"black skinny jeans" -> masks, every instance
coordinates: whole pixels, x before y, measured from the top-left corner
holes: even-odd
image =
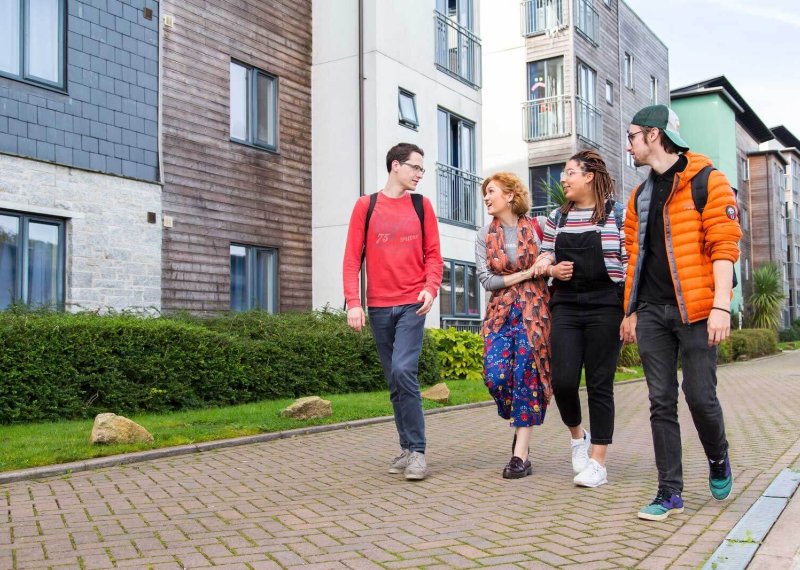
[[[617,362],[622,343],[619,338],[619,329],[623,316],[623,310],[620,304],[592,304],[597,292],[569,294],[570,302],[559,302],[558,293],[551,303],[551,354],[552,388],[562,420],[569,427],[580,426],[582,419],[579,391],[581,369],[585,367],[592,444],[607,445],[612,443],[615,410],[613,395],[613,385]]]

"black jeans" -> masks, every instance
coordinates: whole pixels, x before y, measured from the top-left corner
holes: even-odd
[[[558,291],[551,305],[552,328],[551,333],[551,355],[552,385],[557,405],[563,422],[571,428],[582,423],[579,389],[582,367],[585,371],[592,444],[607,445],[612,443],[615,412],[613,394],[613,382],[620,349],[619,328],[624,313],[620,304],[590,304],[597,293],[574,294],[574,302],[558,302]],[[610,295],[615,300],[615,292]]]
[[[695,426],[707,457],[714,460],[722,459],[728,450],[722,410],[716,392],[716,346],[708,347],[707,320],[686,325],[682,323],[677,306],[640,302],[637,308],[636,336],[649,391],[651,425],[659,483],[682,492],[683,486],[681,436],[678,418],[678,386],[677,371],[679,353],[682,363],[683,379],[681,385]]]
[[[418,379],[419,360],[423,340],[425,317],[415,314],[422,304],[411,304],[389,307],[369,307],[369,320],[384,373],[388,386],[401,448],[416,452],[425,453],[426,448],[425,425]]]

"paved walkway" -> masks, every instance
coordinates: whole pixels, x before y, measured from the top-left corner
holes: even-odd
[[[428,417],[430,479],[415,484],[384,472],[396,439],[393,424],[386,423],[99,470],[36,481],[12,483],[0,489],[0,568],[135,568],[176,569],[214,566],[228,568],[464,568],[481,567],[504,568],[695,568],[705,560],[781,469],[800,466],[800,351],[720,368],[720,395],[726,414],[736,483],[732,498],[721,504],[711,499],[706,485],[707,467],[686,407],[682,407],[686,512],[659,524],[637,520],[635,512],[655,494],[656,486],[645,385],[640,382],[618,386],[616,440],[610,451],[609,484],[598,489],[579,489],[572,486],[567,432],[553,407],[544,426],[535,431],[533,445],[534,476],[518,481],[503,480],[499,473],[507,459],[512,433],[491,407],[449,412]]]

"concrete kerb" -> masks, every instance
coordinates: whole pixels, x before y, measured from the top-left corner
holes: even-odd
[[[271,441],[287,438],[352,428],[393,421],[393,415],[296,429],[270,433],[163,448],[122,454],[67,463],[11,471],[0,473],[0,485],[19,481],[39,479],[119,465],[137,463],[161,458],[172,457],[231,447]],[[494,405],[494,401],[487,401],[425,410],[425,415],[431,415]],[[617,385],[645,381],[643,377],[616,382]],[[780,356],[778,354],[751,359],[755,360]]]
[[[9,471],[0,474],[0,485],[19,481],[39,479],[114,466],[142,462],[161,458],[172,457],[231,447],[271,441],[305,435],[348,429],[394,421],[393,415],[351,421],[241,437],[128,453],[61,464]],[[431,415],[494,405],[493,401],[487,401],[425,410],[425,415]]]

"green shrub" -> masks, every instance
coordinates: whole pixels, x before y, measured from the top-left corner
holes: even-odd
[[[360,334],[350,330],[342,314],[320,313],[300,313],[273,315],[257,312],[239,314],[207,320],[183,316],[174,318],[141,318],[133,316],[31,312],[0,312],[0,424],[87,417],[106,411],[126,414],[214,406],[323,393],[354,392],[386,388],[370,329]],[[426,385],[439,381],[439,365],[434,341],[426,335],[420,360],[420,382]]]
[[[778,332],[780,342],[787,342],[800,341],[800,326],[793,323],[792,327],[782,330]]]
[[[480,335],[469,331],[459,331],[453,328],[447,329],[433,329],[428,332],[435,342],[439,360],[441,380],[481,380],[483,371],[483,341]]]
[[[776,331],[769,329],[741,329],[732,331],[731,336],[732,359],[736,360],[742,356],[750,357],[749,358],[773,354],[778,352],[778,336]]]
[[[733,357],[732,342],[730,337],[718,345],[717,352],[717,363],[729,363],[733,361]]]
[[[641,366],[641,360],[640,358],[637,344],[633,343],[623,345],[617,364],[617,366],[632,367]]]

